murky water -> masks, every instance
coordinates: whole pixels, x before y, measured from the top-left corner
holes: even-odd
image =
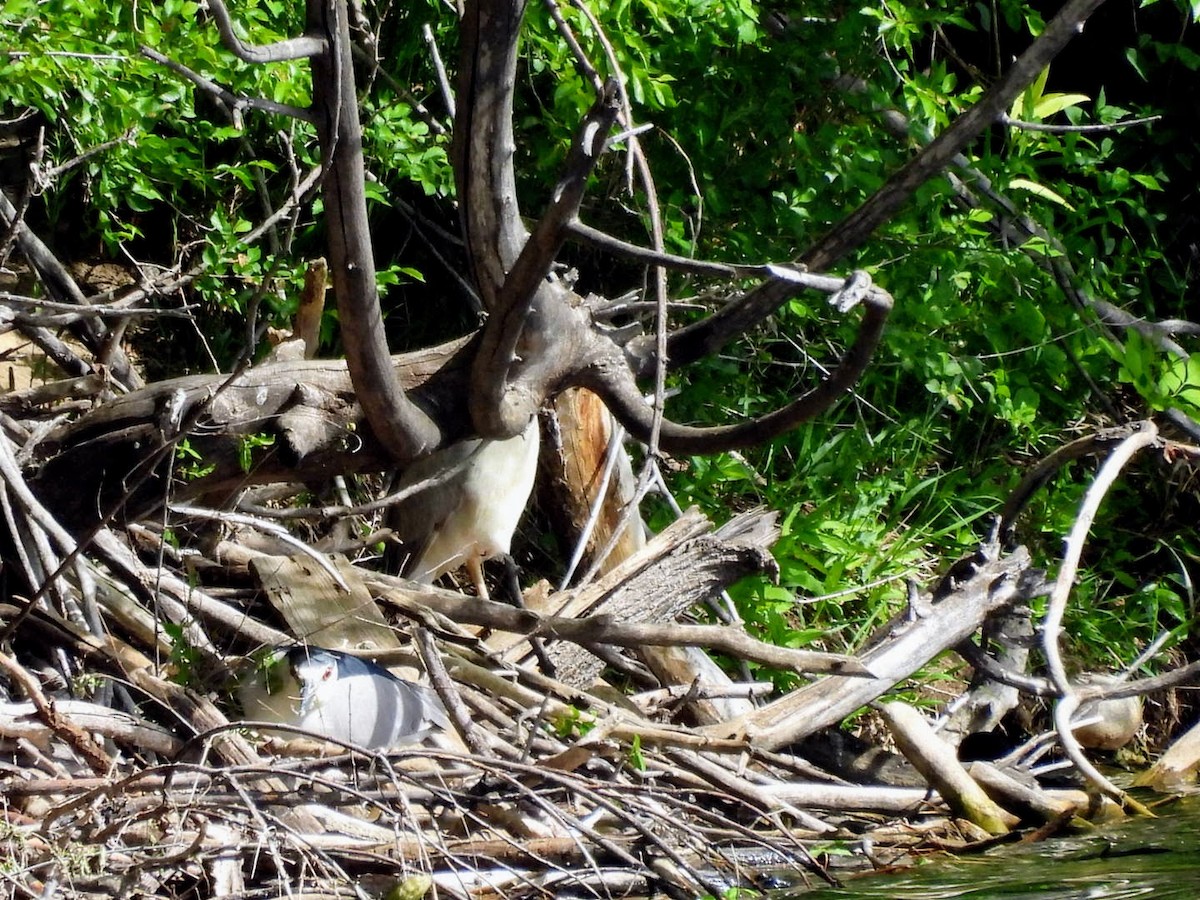
[[[1037,844],[999,847],[982,855],[950,860],[932,861],[901,874],[848,878],[842,888],[811,891],[793,895],[801,900],[957,900],[961,898],[1005,898],[1009,900],[1124,900],[1143,897],[1158,900],[1200,900],[1200,796],[1159,809],[1159,818],[1132,820],[1091,833],[1053,839]]]

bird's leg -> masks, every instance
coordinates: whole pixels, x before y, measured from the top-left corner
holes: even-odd
[[[471,579],[476,588],[478,597],[485,600],[489,600],[490,596],[485,581],[483,567],[483,556],[476,554],[471,554],[468,558],[465,564]]]
[[[519,568],[510,554],[505,554],[502,558],[504,562],[505,572],[505,577],[504,581],[508,602],[519,609],[526,609],[519,580]],[[541,669],[546,676],[553,678],[556,674],[556,668],[546,651],[544,641],[539,637],[534,636],[529,638],[530,645]]]

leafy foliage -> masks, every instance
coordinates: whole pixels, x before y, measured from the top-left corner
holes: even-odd
[[[1142,315],[1186,315],[1180,279],[1159,235],[1167,214],[1158,203],[1170,175],[1152,161],[1135,169],[1129,143],[1155,125],[1103,131],[996,130],[974,148],[970,163],[1060,243],[998,241],[991,209],[956,206],[949,183],[933,183],[848,264],[866,268],[899,302],[874,367],[841,411],[739,461],[695,459],[675,483],[681,500],[716,510],[762,502],[784,511],[780,585],[745,584],[737,596],[749,624],[779,643],[854,646],[902,602],[904,578],[929,581],[928,561],[966,553],[1020,476],[1019,463],[1053,449],[1082,420],[1105,421],[1117,402],[1136,416],[1173,408],[1195,413],[1195,367],[1128,331],[1111,341],[1092,315],[1072,303],[1048,268],[1062,254],[1076,265],[1075,290]],[[696,97],[676,135],[703,173],[715,158],[734,161],[740,178],[698,177],[710,239],[697,242],[698,255],[729,255],[731,239],[747,240],[745,257],[780,259],[792,253],[791,226],[804,243],[860,202],[923,141],[977,99],[982,88],[957,42],[988,31],[1019,46],[1041,30],[1041,19],[1021,4],[1000,4],[1001,22],[957,5],[887,3],[813,24],[797,12],[804,25],[712,61],[702,90],[687,91],[678,77],[676,93]],[[1162,628],[1185,637],[1195,616],[1185,588],[1196,569],[1176,555],[1165,538],[1134,553],[1120,541],[1093,561],[1093,572],[1078,589],[1068,625],[1079,655],[1110,665],[1129,658]],[[831,356],[819,343],[839,324],[801,297],[747,348],[691,380],[673,414],[709,423],[764,411],[814,383],[816,362]],[[1153,111],[1108,103],[1103,86],[1095,96],[1055,88],[1055,74],[1047,70],[1010,111],[1011,118],[1038,125],[1108,124]],[[1073,516],[1085,480],[1067,472],[1026,516],[1025,538],[1051,559]],[[804,72],[809,84],[829,85],[830,72],[813,71],[815,56],[839,62],[838,73],[867,81],[859,92],[826,93],[823,106],[783,101],[760,72]],[[708,124],[725,116],[739,84],[757,101],[732,107],[773,127],[775,157],[755,183],[755,152],[728,146],[747,132]],[[1117,513],[1144,519],[1143,486],[1155,473],[1135,471],[1111,502]],[[871,104],[900,110],[910,124],[904,147],[882,134]],[[1146,287],[1165,277],[1166,307],[1147,304]],[[710,130],[732,136],[713,148],[700,143]],[[862,37],[874,32],[878,55],[864,54]],[[659,174],[671,167],[671,156],[656,161]],[[771,119],[786,109],[787,124]]]
[[[897,308],[874,366],[855,393],[832,414],[756,452],[683,461],[673,485],[682,503],[699,503],[714,515],[764,502],[782,511],[781,583],[747,582],[733,592],[749,625],[782,645],[855,647],[903,601],[905,579],[930,582],[938,562],[966,552],[1017,481],[1022,467],[1086,424],[1168,410],[1200,413],[1200,366],[1128,330],[1111,334],[1067,295],[1051,267],[1063,259],[1074,265],[1073,290],[1148,318],[1185,317],[1194,262],[1173,227],[1198,181],[1193,153],[1144,152],[1148,134],[1158,148],[1188,146],[1190,123],[1168,118],[1099,132],[994,127],[972,147],[967,161],[979,175],[955,174],[978,192],[983,178],[1053,237],[996,236],[997,210],[961,205],[949,180],[936,180],[842,267],[862,267],[897,298]],[[607,36],[637,118],[656,127],[643,139],[658,185],[669,251],[750,263],[793,258],[870,195],[924,143],[978,99],[993,78],[1045,25],[1038,10],[1016,0],[967,7],[947,0],[850,4],[797,0],[782,13],[742,0],[625,0],[588,7]],[[226,53],[194,1],[107,5],[71,0],[11,0],[0,13],[10,52],[0,56],[0,106],[6,116],[33,109],[47,125],[44,169],[80,160],[40,187],[49,225],[78,235],[76,253],[107,252],[202,269],[188,296],[209,311],[204,331],[218,360],[234,358],[246,344],[244,314],[262,301],[266,319],[286,317],[321,235],[307,212],[254,245],[244,238],[317,155],[310,127],[248,110],[235,117],[205,93],[138,53],[147,44],[235,93],[304,107],[310,88],[303,63],[247,66]],[[1109,520],[1075,596],[1068,625],[1084,656],[1127,660],[1161,628],[1184,638],[1195,616],[1189,594],[1200,552],[1194,531],[1180,534],[1165,520],[1195,512],[1194,489],[1148,469],[1133,473],[1108,505]],[[419,27],[430,23],[444,52],[453,50],[456,22],[444,5],[431,2],[377,8],[380,73],[364,71],[365,142],[376,221],[390,221],[410,203],[434,221],[449,221],[453,191],[447,137],[413,101],[440,112],[439,92]],[[1159,112],[1155,87],[1171,77],[1195,85],[1200,53],[1179,34],[1190,5],[1157,3],[1111,67],[1059,60],[1011,107],[1010,118],[1038,126],[1108,125]],[[812,297],[801,295],[744,344],[689,375],[671,409],[678,419],[717,423],[762,412],[814,384],[853,332]],[[516,114],[521,194],[528,214],[537,214],[555,182],[568,139],[594,96],[544,3],[529,5]],[[645,196],[627,186],[622,161],[614,154],[601,167],[583,217],[629,240],[646,240]],[[1089,474],[1080,466],[1066,470],[1026,513],[1022,537],[1051,559],[1071,520]],[[412,242],[380,244],[381,284],[405,298],[404,286],[431,277],[427,319],[444,317],[439,275]],[[262,44],[298,33],[303,5],[279,0],[245,0],[235,14],[247,38]],[[577,251],[582,288],[619,294],[643,278]],[[601,73],[612,69],[590,16],[565,6],[560,11]],[[734,294],[746,285],[710,285],[675,277],[675,297]],[[396,301],[392,320],[423,334],[422,312]],[[903,114],[906,132],[893,135],[882,125],[882,109]],[[179,464],[186,478],[204,465],[181,444]],[[1144,485],[1162,481],[1147,504]]]

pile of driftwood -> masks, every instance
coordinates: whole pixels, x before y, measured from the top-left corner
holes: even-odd
[[[834,880],[844,859],[886,866],[921,848],[977,846],[1028,824],[1051,827],[1140,807],[1091,765],[1083,745],[1115,746],[1138,726],[1137,696],[1193,677],[1194,666],[1152,680],[1087,679],[1068,673],[1060,648],[1061,620],[1095,508],[1127,460],[1150,447],[1169,459],[1196,459],[1196,449],[1161,439],[1151,424],[1086,437],[1037,467],[981,547],[932,586],[912,585],[906,607],[853,656],[774,647],[755,640],[737,624],[681,624],[681,618],[745,574],[772,571],[773,518],[750,512],[716,530],[692,512],[595,580],[567,590],[533,585],[521,610],[381,575],[367,564],[379,537],[382,490],[356,508],[344,487],[478,428],[495,437],[566,397],[562,386],[597,390],[652,452],[704,453],[757,443],[809,419],[844,395],[869,362],[893,301],[859,272],[846,279],[821,276],[1014,102],[1087,17],[1067,7],[972,110],[801,259],[809,267],[709,265],[610,240],[577,222],[583,191],[615,125],[631,149],[641,127],[610,81],[582,123],[552,201],[530,236],[515,196],[512,99],[522,4],[464,3],[455,165],[473,292],[489,312],[482,334],[388,360],[371,257],[347,4],[310,3],[306,36],[256,49],[239,40],[222,2],[207,8],[228,47],[244,60],[312,58],[313,111],[326,168],[294,179],[289,198],[242,240],[248,245],[291,215],[320,180],[342,341],[353,362],[314,359],[313,327],[295,327],[301,350],[227,375],[179,378],[146,387],[122,340],[131,319],[189,312],[148,308],[152,299],[174,297],[203,266],[87,295],[23,220],[34,182],[12,203],[0,192],[0,262],[18,245],[42,288],[1,281],[3,326],[21,328],[69,378],[0,396],[0,546],[7,586],[0,600],[0,788],[0,886],[17,897],[386,897],[708,895]],[[361,653],[433,685],[453,726],[421,746],[382,751],[265,736],[239,717],[230,688],[256,650],[298,642]],[[637,379],[665,384],[666,368],[716,352],[804,288],[826,293],[839,313],[865,306],[854,343],[821,385],[761,419],[716,430],[669,423],[642,398]],[[618,327],[628,310],[575,295],[569,279],[548,276],[568,235],[601,241],[609,253],[708,277],[762,280],[707,319],[668,334]],[[1029,493],[1067,459],[1110,449],[1051,582],[1013,537],[1012,525]],[[1054,730],[994,763],[963,764],[953,748],[995,727],[1025,693],[1049,698]],[[883,700],[946,652],[967,660],[974,681],[932,724],[909,705]],[[769,684],[732,679],[709,655],[796,673],[803,686],[777,697]],[[867,706],[895,753],[849,745],[838,725]],[[1052,746],[1075,770],[1077,786],[1048,790],[1029,771]],[[254,105],[147,47],[142,51],[240,114]],[[342,480],[340,504],[301,514],[300,491]],[[1196,765],[1187,740],[1154,780],[1188,779]],[[994,223],[1006,244],[1030,225],[1004,200]],[[324,282],[311,269],[302,318],[319,325]],[[974,189],[955,182],[957,195],[976,208]],[[254,440],[275,441],[271,454],[253,455]],[[337,533],[340,556],[315,540]],[[658,276],[657,305],[666,311],[666,280]],[[1036,621],[1029,602],[1044,596],[1046,612]],[[84,354],[59,336],[69,326]]]
[[[0,706],[4,811],[0,881],[15,896],[306,896],[618,896],[656,892],[689,897],[833,881],[847,860],[887,866],[920,849],[969,847],[1025,825],[1059,826],[1140,806],[1094,771],[1079,746],[1080,724],[1104,700],[1137,725],[1126,698],[1191,677],[1190,668],[1141,683],[1056,679],[1057,615],[1073,574],[1071,541],[1057,581],[1046,581],[1024,548],[1004,546],[1005,523],[928,592],[913,586],[907,607],[855,657],[782,648],[757,642],[736,625],[680,625],[677,618],[743,575],[772,570],[773,515],[752,511],[717,529],[690,511],[621,565],[584,588],[556,591],[536,584],[522,610],[381,574],[231,521],[198,550],[181,552],[163,527],[96,528],[85,545],[61,530],[26,488],[9,438],[0,438],[5,514],[18,531],[27,574],[46,572],[44,598],[9,597],[0,609],[4,646],[0,661],[12,697]],[[239,719],[228,692],[242,659],[256,648],[299,641],[355,650],[384,664],[423,673],[442,699],[454,728],[422,745],[380,753],[303,739],[263,738]],[[1026,772],[1053,739],[1023,747],[1002,764],[960,763],[951,748],[968,734],[991,729],[1022,691],[1056,697],[1057,739],[1081,776],[1080,787],[1046,789]],[[942,718],[940,735],[911,706],[878,700],[948,650],[974,666],[976,681]],[[695,660],[701,650],[806,675],[804,687],[772,700],[766,684],[737,682]],[[872,703],[909,767],[877,748],[843,747],[836,728],[845,717]],[[1052,674],[1039,679],[1026,673],[1033,632],[1028,601],[1047,594],[1051,605],[1037,637]],[[1147,426],[1090,438],[1089,449],[1116,445],[1112,458],[1159,440]],[[1182,777],[1195,765],[1175,762]]]

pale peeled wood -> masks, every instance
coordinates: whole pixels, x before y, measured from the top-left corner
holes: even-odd
[[[304,286],[294,320],[293,335],[304,343],[304,359],[315,359],[320,337],[320,326],[324,310],[328,281],[328,269],[326,260],[322,257],[310,262],[306,270]]]
[[[558,529],[573,545],[582,533],[602,484],[609,444],[615,437],[617,424],[597,395],[580,387],[564,392],[553,403],[561,442],[557,453],[545,453],[544,470],[554,494],[549,508],[559,513]],[[689,684],[696,680],[725,688],[733,682],[701,647],[646,647],[638,654],[665,686]],[[589,537],[582,564],[585,568],[605,548],[620,525],[626,506],[635,495],[635,480],[627,452],[622,447],[593,530]],[[750,712],[754,706],[746,698],[731,697],[701,698],[688,703],[693,719],[702,724],[716,723]],[[597,571],[604,576],[641,549],[647,541],[639,513],[634,511],[609,555],[603,559]],[[583,678],[586,671],[599,667],[582,663],[582,671],[571,674],[573,679]],[[674,616],[656,620],[671,621]]]
[[[1200,722],[1198,722],[1176,740],[1149,770],[1139,774],[1134,780],[1134,786],[1149,787],[1159,791],[1176,791],[1195,785],[1200,767]]]
[[[616,423],[597,395],[583,388],[573,388],[555,398],[553,409],[557,424],[557,445],[548,448],[542,459],[543,494],[550,502],[545,504],[565,545],[574,547],[584,530],[600,490],[609,446],[615,435]],[[621,522],[625,507],[634,495],[634,478],[628,456],[622,448],[593,529],[589,535],[581,565],[585,570],[610,540]],[[645,533],[639,514],[635,509],[612,552],[600,563],[599,574],[605,574],[645,545]]]
[[[893,702],[879,705],[879,711],[900,751],[938,792],[954,812],[993,834],[1005,834],[1018,824],[1019,820],[999,806],[968,773],[958,760],[953,749],[938,737],[922,714],[905,703]]]
[[[1041,579],[1026,584],[1026,574],[1032,571],[1028,549],[1019,546],[1008,555],[986,563],[954,591],[928,609],[912,610],[912,621],[895,623],[881,641],[859,656],[875,678],[838,675],[822,677],[749,714],[728,723],[708,727],[704,731],[714,737],[744,736],[765,749],[776,750],[840,722],[843,718],[875,700],[945,650],[955,646],[974,633],[988,616],[1044,589]]]

